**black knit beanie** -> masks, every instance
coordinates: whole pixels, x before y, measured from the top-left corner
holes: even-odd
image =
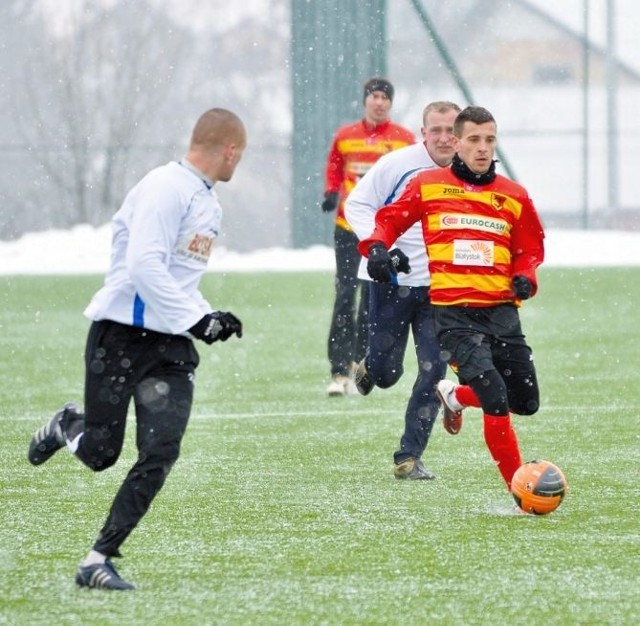
[[[370,79],[365,83],[364,87],[363,104],[367,97],[367,96],[376,91],[383,91],[391,101],[393,101],[394,93],[394,86],[387,80],[380,77],[375,77]]]

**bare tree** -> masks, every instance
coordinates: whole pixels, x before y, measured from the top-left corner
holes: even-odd
[[[22,197],[22,201],[40,204],[40,221],[58,226],[67,226],[78,222],[100,224],[111,215],[131,180],[129,162],[132,150],[145,147],[136,157],[137,164],[155,163],[177,140],[178,125],[163,127],[158,140],[154,136],[164,112],[170,108],[177,75],[190,46],[189,34],[147,3],[121,1],[108,6],[86,0],[81,0],[70,15],[65,32],[56,34],[31,49],[26,60],[21,100],[16,112],[19,131],[25,144],[32,147],[30,159],[35,165],[38,199]]]
[[[7,29],[7,48],[0,57],[0,87],[4,81],[10,88],[0,90],[0,238],[13,238],[34,229],[67,228],[78,223],[103,224],[109,220],[129,187],[151,167],[178,156],[185,147],[195,117],[208,108],[219,105],[237,111],[248,126],[249,145],[235,181],[219,191],[228,210],[221,245],[242,250],[271,245],[288,245],[289,235],[291,106],[288,80],[289,0],[266,0],[257,8],[230,7],[227,0],[114,0],[68,0],[56,4],[54,20],[41,7],[54,5],[54,0],[2,0],[0,8],[0,36]],[[246,223],[256,226],[248,233]]]
[[[289,54],[290,25],[289,0],[265,0],[261,10],[247,14],[226,30],[199,40],[199,58],[209,60],[208,79],[200,87],[210,101],[237,111],[247,123],[249,134],[248,148],[231,184],[219,190],[225,204],[232,209],[226,212],[221,244],[239,251],[245,251],[261,247],[289,245],[291,236],[291,127],[292,123]],[[247,223],[252,225],[251,232],[247,232]]]

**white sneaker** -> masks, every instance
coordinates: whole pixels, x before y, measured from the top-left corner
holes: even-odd
[[[441,403],[443,410],[443,424],[446,431],[453,435],[458,434],[462,426],[462,411],[464,407],[455,397],[455,389],[458,385],[447,379],[440,380],[436,387],[436,391]]]
[[[346,395],[358,395],[359,393],[354,380],[352,377],[349,377],[346,386]]]
[[[356,372],[358,367],[358,363],[352,362],[349,369],[349,375],[348,373],[349,382],[347,383],[346,390],[347,395],[358,395],[359,393],[356,382]]]
[[[349,394],[351,385],[355,386],[352,380],[347,376],[338,374],[334,375],[331,382],[327,388],[327,396],[343,396]]]

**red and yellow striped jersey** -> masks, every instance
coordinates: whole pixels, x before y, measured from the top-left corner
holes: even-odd
[[[376,215],[376,228],[370,237],[361,241],[358,248],[365,257],[372,243],[382,242],[388,247],[416,221],[421,221],[428,255],[431,278],[430,296],[432,304],[483,307],[514,301],[511,285],[513,275],[525,275],[533,284],[533,294],[537,291],[536,269],[544,259],[544,230],[534,206],[524,188],[510,179],[497,175],[494,181],[487,185],[475,186],[457,178],[450,168],[424,171],[415,176],[397,201],[379,210]]]
[[[357,182],[382,155],[402,147],[415,143],[415,136],[411,131],[390,121],[374,126],[370,125],[363,119],[356,123],[343,126],[336,131],[327,159],[325,176],[326,182],[325,192],[339,192],[340,200],[336,216],[336,224],[347,230],[352,230],[344,216],[344,201]]]

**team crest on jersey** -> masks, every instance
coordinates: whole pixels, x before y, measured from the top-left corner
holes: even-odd
[[[504,208],[507,198],[504,196],[492,193],[491,198],[491,204],[496,210],[500,211]]]

